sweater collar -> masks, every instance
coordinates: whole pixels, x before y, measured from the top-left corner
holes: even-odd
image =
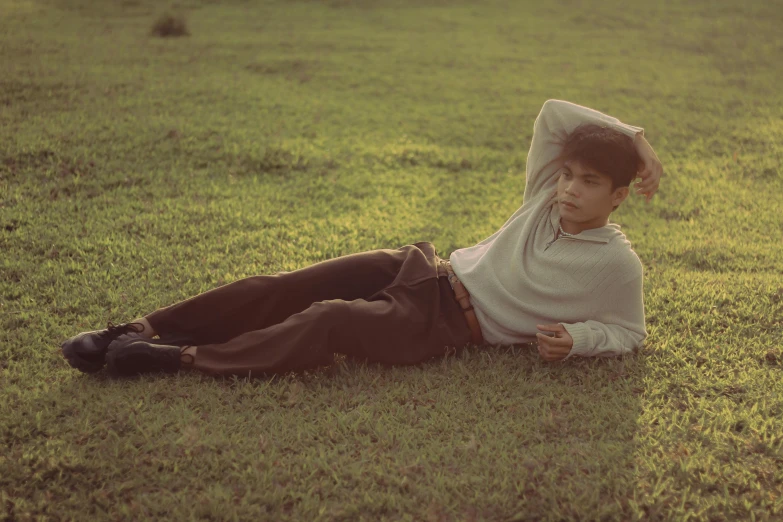
[[[613,223],[608,223],[607,225],[597,228],[584,230],[578,234],[571,236],[573,239],[584,240],[594,242],[607,243],[616,236],[622,236],[620,225]],[[550,211],[549,219],[553,233],[557,231],[560,224],[560,208],[557,202],[556,191]]]

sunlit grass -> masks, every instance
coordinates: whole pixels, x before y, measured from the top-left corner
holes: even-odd
[[[0,5],[0,388],[0,516],[14,520],[51,519],[386,520],[772,520],[783,516],[783,351],[783,249],[781,242],[782,47],[779,9],[771,3],[527,3],[377,2],[341,0],[285,2],[180,2],[190,37],[161,39],[148,33],[164,11],[149,0],[111,2],[14,0]],[[632,195],[614,214],[644,264],[648,340],[638,357],[544,363],[529,346],[476,348],[417,367],[387,368],[342,361],[320,372],[262,380],[213,379],[194,374],[119,381],[77,373],[58,355],[59,342],[76,333],[127,320],[244,276],[296,269],[334,256],[431,240],[442,257],[493,234],[522,203],[525,161],[535,116],[547,98],[568,99],[644,127],[667,172],[652,203]]]

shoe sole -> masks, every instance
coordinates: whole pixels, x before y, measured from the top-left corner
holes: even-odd
[[[74,342],[66,341],[62,343],[61,348],[62,354],[71,366],[85,373],[95,373],[101,370],[104,364],[104,362],[91,361],[79,355]]]
[[[172,373],[162,369],[157,369],[151,370],[143,369],[139,370],[138,368],[153,367],[160,361],[160,353],[158,348],[153,348],[147,341],[131,340],[125,344],[109,351],[106,356],[106,366],[108,375],[112,377],[134,377],[142,374],[163,372],[166,373]]]

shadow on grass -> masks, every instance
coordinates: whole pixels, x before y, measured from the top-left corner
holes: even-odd
[[[218,462],[220,452],[232,448],[243,466],[252,471],[251,481],[259,488],[269,487],[262,471],[273,464],[292,473],[306,463],[314,475],[287,483],[292,495],[304,495],[322,482],[318,471],[338,475],[342,483],[366,484],[365,489],[338,488],[322,501],[355,506],[368,516],[383,515],[381,504],[364,503],[362,494],[401,494],[391,482],[405,476],[410,481],[403,494],[412,502],[457,517],[472,509],[479,517],[542,516],[548,513],[575,519],[590,513],[606,512],[606,502],[620,504],[614,512],[630,517],[633,512],[626,499],[632,498],[647,361],[643,355],[604,359],[575,359],[559,363],[544,363],[532,346],[468,347],[452,355],[414,366],[385,366],[336,357],[335,364],[313,371],[254,379],[211,377],[193,371],[175,376],[158,375],[112,381],[103,374],[69,380],[47,401],[68,403],[86,391],[111,402],[111,431],[131,445],[139,436],[190,440],[189,454],[205,452]],[[100,409],[82,411],[79,422],[105,423]],[[258,452],[254,445],[260,437],[266,450]],[[237,432],[242,432],[245,443],[236,443]],[[142,475],[148,463],[136,462]],[[382,471],[373,462],[379,459],[385,463]],[[309,514],[303,505],[300,517]]]

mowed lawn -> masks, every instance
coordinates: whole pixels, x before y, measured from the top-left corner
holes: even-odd
[[[161,39],[149,33],[165,6],[151,0],[0,0],[0,517],[4,520],[413,520],[417,521],[608,520],[780,520],[783,515],[783,195],[783,38],[780,2],[719,0],[651,2],[376,0],[178,2],[191,35]],[[548,98],[566,99],[643,127],[665,168],[660,190],[649,204],[633,193],[613,215],[643,261],[648,337],[638,356],[545,363],[532,346],[470,346],[460,354],[414,367],[386,367],[342,360],[320,371],[258,379],[216,379],[193,373],[119,381],[72,370],[58,352],[61,341],[81,331],[105,328],[242,277],[288,271],[349,253],[431,240],[442,257],[492,235],[521,204],[534,117]]]

